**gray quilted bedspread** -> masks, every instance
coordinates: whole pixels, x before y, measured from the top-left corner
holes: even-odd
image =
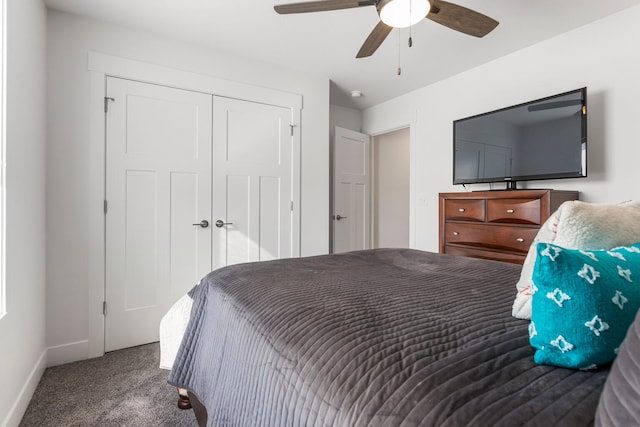
[[[190,292],[194,302],[190,321],[168,383],[191,390],[208,409],[208,426],[519,426],[579,426],[592,424],[597,403],[608,371],[587,372],[536,365],[528,341],[528,322],[510,317],[520,267],[510,264],[410,250],[379,249],[370,251],[230,266],[210,273]]]

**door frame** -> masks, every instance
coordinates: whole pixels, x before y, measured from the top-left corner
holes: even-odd
[[[370,136],[372,144],[375,137],[403,129],[409,129],[409,161],[410,165],[409,178],[409,248],[416,248],[416,215],[417,201],[415,180],[416,168],[416,120],[413,118],[408,120],[402,119],[394,120],[390,123],[381,123],[381,128],[365,129],[357,131]],[[331,162],[331,183],[330,187],[331,199],[329,217],[330,226],[329,230],[331,238],[330,243],[330,252],[334,253],[334,243],[333,239],[334,227],[334,222],[333,217],[334,213],[333,198],[334,175],[333,166],[334,161],[332,155]],[[374,175],[376,172],[373,167],[373,149],[370,152],[369,164],[371,165],[370,190],[370,204],[373,204],[374,190]],[[373,239],[373,232],[374,216],[373,209],[370,210],[370,235]],[[335,136],[332,145],[332,153],[333,153],[335,142]]]
[[[416,194],[416,158],[417,120],[414,118],[407,119],[403,118],[395,118],[387,123],[379,123],[379,128],[364,129],[363,132],[369,134],[373,140],[375,137],[403,129],[409,129],[409,218],[409,248],[416,248],[416,216],[417,202],[418,198]],[[373,177],[376,172],[372,166],[372,179],[371,190],[372,194],[371,203],[373,203],[374,181]],[[371,228],[371,233],[373,237],[373,227],[374,221],[372,209]]]
[[[289,108],[291,112],[292,134],[292,193],[293,203],[292,226],[293,256],[300,256],[300,233],[301,217],[300,213],[301,157],[301,124],[302,95],[222,79],[210,76],[132,60],[95,52],[88,52],[88,70],[90,75],[89,124],[90,133],[89,138],[88,230],[89,242],[88,288],[89,292],[88,309],[88,341],[75,343],[80,360],[88,353],[89,358],[104,356],[105,342],[105,326],[103,310],[103,303],[105,299],[105,225],[106,221],[104,207],[106,183],[106,141],[105,110],[106,80],[107,76],[122,78],[232,98]]]

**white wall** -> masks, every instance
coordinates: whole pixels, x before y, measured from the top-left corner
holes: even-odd
[[[56,364],[84,358],[88,356],[89,300],[89,232],[88,228],[89,192],[90,129],[88,108],[90,99],[90,74],[87,70],[87,54],[92,51],[248,84],[301,94],[303,98],[301,133],[301,182],[301,255],[328,253],[329,140],[329,79],[322,76],[309,76],[226,55],[210,50],[56,11],[48,11],[48,89],[49,149],[47,157],[47,339],[50,363]]]
[[[588,178],[530,182],[525,187],[579,190],[584,201],[613,202],[640,198],[637,186],[637,165],[640,154],[637,132],[640,64],[636,41],[640,39],[640,7],[637,6],[437,83],[363,111],[363,132],[374,134],[380,130],[393,128],[416,116],[414,193],[416,198],[415,248],[433,251],[438,251],[438,221],[437,192],[463,191],[462,187],[452,185],[452,124],[454,120],[586,86],[588,91]],[[487,188],[479,185],[472,189]]]
[[[25,410],[45,367],[46,357],[45,334],[45,129],[46,11],[40,0],[7,0],[6,156],[7,203],[6,220],[6,283],[7,313],[0,321],[0,426],[17,426]]]
[[[362,124],[362,111],[356,109],[334,105],[330,105],[330,116],[329,120],[330,132],[330,140],[333,141],[336,126],[351,130],[358,132],[361,132]]]

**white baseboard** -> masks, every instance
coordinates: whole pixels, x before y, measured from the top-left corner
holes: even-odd
[[[18,427],[40,380],[47,366],[47,348],[42,353],[31,372],[27,380],[17,396],[17,397],[10,410],[8,415],[1,427]]]
[[[89,358],[89,341],[86,340],[76,342],[50,347],[48,348],[47,361],[47,366],[51,367],[68,363],[84,360]]]
[[[42,353],[32,370],[28,378],[17,397],[11,408],[7,417],[4,421],[0,420],[0,427],[18,427],[38,384],[46,368],[89,358],[89,342],[86,340],[47,348]]]

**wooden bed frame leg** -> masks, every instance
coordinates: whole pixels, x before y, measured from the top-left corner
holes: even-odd
[[[186,395],[186,390],[182,390],[178,388],[178,394],[179,396],[177,405],[179,409],[185,410],[192,409],[192,406],[189,398],[187,394]]]

